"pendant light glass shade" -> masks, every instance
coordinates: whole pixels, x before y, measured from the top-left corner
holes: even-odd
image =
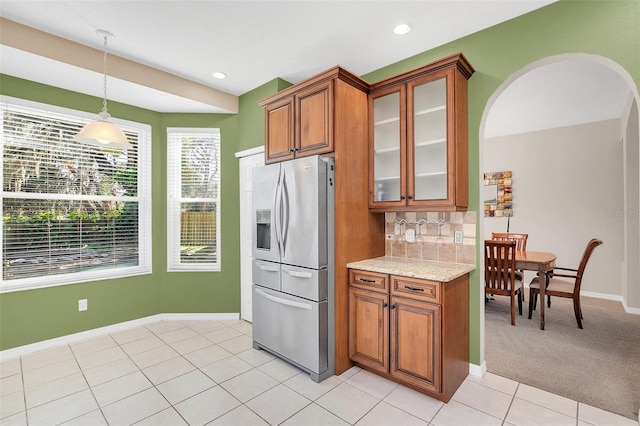
[[[132,146],[127,139],[125,134],[119,128],[109,121],[110,115],[104,111],[99,114],[101,119],[92,123],[87,124],[78,134],[74,136],[74,140],[87,144],[97,146],[102,148],[119,149],[130,149]]]
[[[87,124],[78,134],[74,136],[74,140],[87,144],[92,145],[111,150],[126,149],[133,148],[127,139],[125,134],[119,128],[109,121],[111,117],[107,110],[106,90],[107,86],[106,80],[107,76],[106,68],[107,64],[107,38],[114,36],[110,32],[103,30],[98,30],[97,33],[104,38],[104,62],[103,85],[103,107],[101,112],[99,113],[100,119],[92,123]]]

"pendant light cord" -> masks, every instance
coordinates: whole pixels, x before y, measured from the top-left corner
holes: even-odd
[[[107,112],[107,37],[108,36],[104,35],[104,47],[103,70],[103,105],[102,110],[103,112]]]

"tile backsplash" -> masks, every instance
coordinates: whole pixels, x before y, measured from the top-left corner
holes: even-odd
[[[476,212],[470,211],[466,212],[385,212],[385,255],[392,256],[456,263],[475,264],[476,222]],[[454,242],[456,231],[462,231],[462,241]]]

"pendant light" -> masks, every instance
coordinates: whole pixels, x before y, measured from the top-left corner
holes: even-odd
[[[78,134],[74,136],[74,140],[87,144],[98,146],[98,147],[111,150],[126,149],[132,148],[124,133],[116,126],[109,121],[111,117],[107,110],[107,39],[114,35],[106,30],[97,30],[97,34],[103,38],[104,42],[103,103],[102,111],[98,114],[100,118],[99,120],[86,125]]]

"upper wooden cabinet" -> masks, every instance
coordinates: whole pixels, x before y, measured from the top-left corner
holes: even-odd
[[[463,55],[459,53],[422,67],[379,82],[371,86],[369,96],[369,147],[370,151],[369,204],[371,209],[383,211],[420,210],[456,211],[466,209],[468,205],[468,150],[467,79],[475,72]]]
[[[260,102],[259,105],[265,108],[265,131],[266,135],[265,152],[265,163],[271,163],[311,155],[331,153],[335,148],[334,129],[340,119],[336,112],[335,104],[349,102],[348,96],[352,96],[351,92],[343,90],[337,82],[346,83],[364,93],[368,93],[368,84],[358,77],[339,67],[335,67],[325,72],[286,89]],[[353,102],[359,102],[354,98]]]

